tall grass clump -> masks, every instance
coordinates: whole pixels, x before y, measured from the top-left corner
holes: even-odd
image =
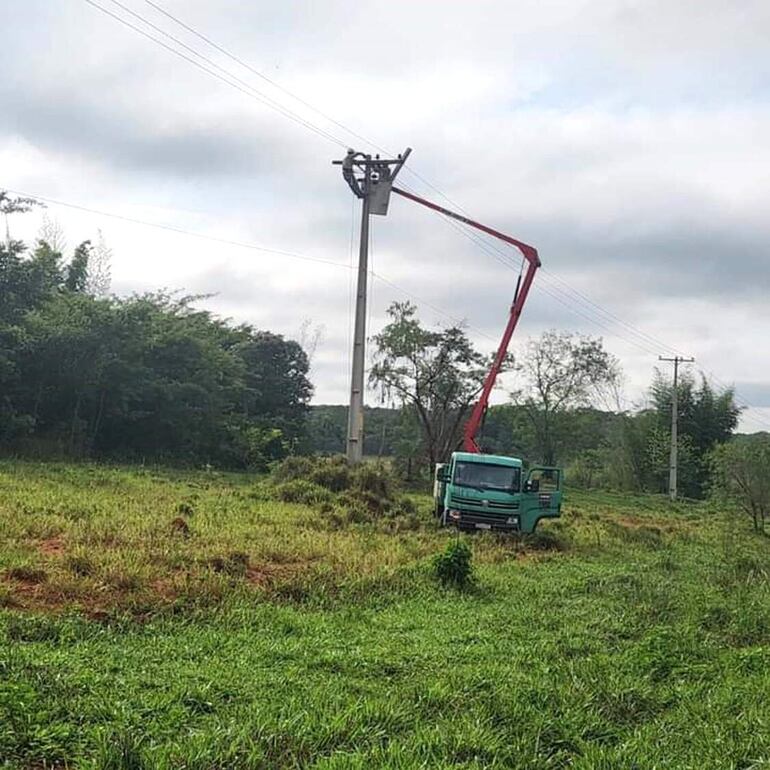
[[[348,523],[361,523],[387,516],[411,516],[416,512],[413,503],[403,494],[395,475],[389,466],[383,463],[364,463],[351,467],[344,456],[326,457],[289,457],[275,467],[272,473],[273,493],[280,501],[324,506],[327,512],[334,511],[338,518],[340,514]]]

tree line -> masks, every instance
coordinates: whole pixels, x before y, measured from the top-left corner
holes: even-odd
[[[671,422],[672,384],[656,370],[647,403],[628,410],[621,405],[622,373],[618,360],[605,350],[601,339],[551,330],[527,342],[505,364],[515,375],[516,389],[508,394],[510,403],[489,407],[479,438],[483,451],[518,456],[533,464],[566,465],[570,481],[575,485],[635,491],[665,492],[667,488]],[[386,447],[406,474],[427,476],[435,462],[443,460],[459,445],[463,423],[479,393],[491,361],[475,350],[462,326],[428,330],[420,323],[415,305],[395,302],[389,309],[389,323],[373,338],[374,350],[369,382],[392,412],[370,412],[368,425],[369,452],[377,445],[381,455]],[[695,498],[706,496],[715,475],[712,466],[714,450],[730,440],[736,429],[740,412],[731,389],[715,390],[704,377],[685,372],[679,381],[679,488],[683,495]],[[334,415],[326,407],[312,418],[315,432],[310,439],[317,448],[323,437],[329,438],[330,421],[335,417],[344,446],[344,410]]]
[[[56,246],[41,238],[32,249],[8,236],[0,251],[0,445],[5,453],[47,456],[90,457],[211,464],[227,467],[264,467],[269,461],[304,448],[308,404],[312,394],[307,356],[298,343],[247,325],[235,325],[193,307],[194,298],[159,292],[122,298],[103,295],[104,285],[94,281],[94,265],[104,276],[104,266],[95,259],[95,247],[87,241],[75,247],[68,259]]]
[[[260,469],[289,454],[344,452],[347,412],[344,406],[309,407],[312,391],[307,354],[299,343],[270,332],[228,322],[194,306],[198,298],[160,292],[124,297],[109,296],[109,250],[101,238],[67,250],[61,230],[48,219],[33,247],[12,238],[6,223],[6,241],[0,245],[0,451],[31,456],[85,457],[189,463]],[[566,332],[549,331],[523,345],[504,365],[517,376],[507,403],[489,408],[479,439],[484,451],[519,456],[529,463],[565,465],[571,484],[662,493],[667,485],[672,385],[659,371],[651,383],[648,402],[632,410],[621,407],[622,374],[618,361],[603,348],[602,340]],[[491,360],[475,348],[462,325],[426,329],[412,303],[392,303],[385,327],[371,339],[370,386],[382,403],[366,410],[365,454],[391,457],[404,477],[427,481],[433,465],[459,446],[463,424],[480,390]],[[731,441],[740,414],[731,389],[714,390],[705,378],[685,373],[679,384],[679,486],[685,496],[702,497],[718,481],[724,491],[744,489],[770,455],[765,444]],[[34,202],[0,193],[0,212],[7,216],[27,211]],[[761,529],[769,506],[762,484],[747,509]]]

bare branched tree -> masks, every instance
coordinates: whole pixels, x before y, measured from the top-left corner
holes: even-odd
[[[102,231],[98,230],[98,239],[96,244],[92,244],[88,258],[88,266],[86,284],[86,291],[93,296],[103,297],[109,294],[111,284],[112,250],[107,244]]]
[[[514,402],[522,405],[534,429],[541,461],[549,465],[555,463],[561,415],[568,409],[604,401],[621,380],[620,366],[616,358],[604,350],[601,339],[595,339],[571,333],[552,330],[543,333],[540,338],[530,340],[517,368],[525,380],[525,388],[512,394]]]
[[[46,243],[53,253],[64,254],[67,248],[67,241],[64,229],[60,222],[56,219],[51,217],[44,212],[41,226],[38,232],[38,240]]]
[[[319,346],[323,341],[326,328],[322,325],[313,326],[312,318],[305,318],[301,323],[297,341],[305,352],[308,360],[309,369],[312,369],[312,363],[316,352]]]

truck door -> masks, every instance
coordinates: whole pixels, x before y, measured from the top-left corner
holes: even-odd
[[[548,467],[537,466],[530,469],[524,487],[525,507],[531,515],[527,517],[531,522],[532,531],[540,518],[555,518],[560,516],[560,512],[562,497],[562,473],[560,469]]]

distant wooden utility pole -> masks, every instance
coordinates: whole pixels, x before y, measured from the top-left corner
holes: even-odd
[[[678,368],[680,363],[693,363],[695,359],[676,356],[672,358],[659,356],[659,361],[670,362],[674,364],[672,401],[671,444],[670,451],[669,474],[669,496],[672,501],[677,500],[677,478],[678,456]]]

